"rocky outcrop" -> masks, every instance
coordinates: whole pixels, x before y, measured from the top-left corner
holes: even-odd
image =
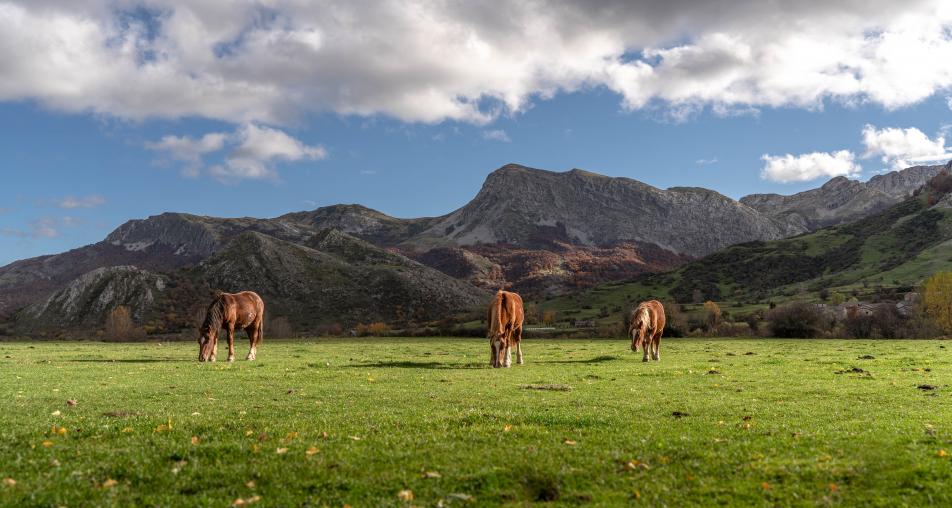
[[[96,269],[77,278],[41,302],[27,307],[21,314],[17,324],[33,328],[68,327],[96,328],[102,325],[109,311],[121,305],[126,306],[131,310],[133,320],[139,322],[149,310],[159,294],[166,289],[166,278],[131,266],[116,266]]]
[[[952,160],[945,165],[923,166],[910,167],[900,171],[892,171],[888,173],[872,177],[866,185],[871,188],[900,199],[906,198],[942,171],[952,173]]]
[[[918,166],[875,176],[865,183],[843,177],[835,177],[819,188],[791,195],[767,194],[756,194],[743,197],[740,201],[765,215],[802,233],[816,230],[824,227],[852,222],[874,215],[906,198],[942,171],[952,169],[952,161],[945,165],[929,166]]]
[[[653,244],[677,253],[689,253],[694,256],[710,253],[732,244],[756,240],[780,238],[797,231],[775,222],[747,206],[713,191],[699,188],[676,188],[661,190],[631,179],[608,177],[580,170],[558,173],[509,164],[490,174],[477,196],[462,208],[440,219],[424,232],[403,243],[422,246],[471,245],[501,243],[523,247],[530,247],[557,241],[571,244],[591,246],[611,245],[620,241],[637,241]]]

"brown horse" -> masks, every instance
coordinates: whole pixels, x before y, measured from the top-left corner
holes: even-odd
[[[242,329],[246,331],[251,346],[246,360],[256,360],[256,350],[262,339],[264,312],[264,302],[255,292],[245,291],[237,294],[220,293],[209,306],[203,323],[200,329],[199,346],[199,361],[216,361],[217,354],[218,336],[220,330],[225,329],[227,333],[229,350],[228,361],[234,361],[234,333],[236,329]]]
[[[490,304],[487,317],[488,325],[488,337],[490,341],[491,349],[490,365],[495,368],[511,366],[511,347],[515,345],[517,354],[517,364],[523,364],[523,357],[521,349],[521,340],[524,317],[523,302],[520,296],[516,293],[499,290]]]
[[[654,360],[660,360],[659,349],[661,338],[665,324],[665,315],[663,306],[658,300],[650,300],[639,304],[631,313],[628,334],[632,338],[631,349],[636,353],[639,347],[643,347],[644,354],[643,362],[649,361],[649,352]]]

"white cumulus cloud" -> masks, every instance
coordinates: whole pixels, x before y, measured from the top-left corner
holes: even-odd
[[[894,128],[890,127],[879,129],[872,125],[867,124],[862,131],[862,140],[866,150],[864,154],[865,159],[880,155],[882,163],[890,165],[891,169],[898,170],[917,164],[944,161],[952,158],[952,150],[946,147],[944,134],[931,138],[917,128]]]
[[[249,123],[241,126],[231,133],[208,133],[199,138],[169,135],[162,137],[159,141],[147,143],[148,148],[165,154],[170,158],[184,162],[183,173],[189,176],[196,176],[204,170],[223,181],[243,179],[276,179],[275,163],[283,161],[290,162],[305,160],[318,160],[326,158],[327,154],[325,147],[308,145],[278,129]],[[207,155],[228,149],[223,161],[208,168],[204,168],[204,157]]]
[[[506,143],[511,142],[511,140],[505,130],[499,129],[492,130],[482,131],[482,137],[487,140],[493,141],[506,142]]]
[[[761,175],[765,179],[782,183],[810,181],[822,177],[834,177],[839,176],[854,177],[859,175],[862,170],[861,166],[855,162],[855,156],[850,150],[842,150],[831,153],[816,152],[799,155],[788,154],[779,156],[763,155],[761,159],[765,162]]]
[[[763,107],[821,108],[829,100],[847,104],[874,103],[891,109],[914,104],[938,93],[947,94],[952,80],[952,4],[946,0],[849,0],[766,2],[755,0],[713,0],[704,2],[637,0],[500,0],[492,2],[435,2],[423,0],[356,0],[237,2],[214,0],[92,0],[74,3],[58,0],[0,0],[0,101],[33,100],[49,108],[71,112],[90,112],[128,119],[202,117],[238,124],[288,125],[308,114],[330,112],[345,115],[384,115],[409,122],[438,122],[449,119],[482,124],[559,94],[603,87],[616,93],[624,108],[662,107],[678,119],[708,108],[716,114],[747,114]]]

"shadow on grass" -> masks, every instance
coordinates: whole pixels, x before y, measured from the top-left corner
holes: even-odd
[[[428,361],[382,361],[384,362],[364,363],[346,365],[346,367],[363,368],[410,368],[451,370],[466,369],[474,369],[489,368],[488,361],[486,365],[475,363],[457,364]]]
[[[187,360],[179,358],[148,358],[110,359],[103,358],[101,359],[66,359],[62,361],[77,363],[178,363],[189,362],[200,363],[196,360]]]
[[[574,364],[578,363],[587,364],[593,364],[602,363],[619,359],[619,357],[615,356],[604,355],[588,359],[572,360],[558,360],[540,361],[536,363],[551,364]]]

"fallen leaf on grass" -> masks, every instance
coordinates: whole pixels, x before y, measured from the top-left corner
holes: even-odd
[[[110,478],[110,479],[105,480],[102,484],[102,488],[108,489],[113,487],[117,485],[119,483],[115,480]]]
[[[276,454],[283,454],[287,453],[288,449],[289,448],[284,448],[278,447],[280,448],[276,448]]]
[[[325,431],[324,430],[321,434],[321,438],[323,439],[327,439],[329,438],[329,434]]]
[[[503,427],[503,431],[506,432],[507,432],[511,431],[512,427],[512,425],[511,424],[507,424]]]
[[[59,416],[61,415],[61,411],[57,410],[51,413],[51,416]]]
[[[423,473],[423,478],[430,479],[436,479],[441,478],[441,474],[439,472],[433,471],[428,471]]]
[[[250,504],[256,503],[261,500],[261,496],[255,495],[246,499],[238,498],[234,501],[231,506],[244,506]]]
[[[828,486],[828,489],[833,493],[838,492],[839,489],[838,485],[834,483],[830,483]]]
[[[197,436],[192,436],[190,441],[193,446],[198,445],[200,442],[200,438]]]
[[[191,413],[191,416],[199,416],[202,414],[199,412],[195,412]]]
[[[408,489],[405,489],[398,492],[397,496],[400,500],[408,502],[414,500],[414,495],[412,491]]]
[[[14,479],[9,477],[5,477],[3,480],[3,484],[6,486],[11,487],[15,486],[17,483]]]
[[[312,456],[318,453],[319,451],[320,450],[316,447],[312,446],[305,451],[306,456]]]
[[[173,426],[171,419],[168,419],[167,423],[163,424],[161,424],[156,427],[154,432],[164,432],[172,430]]]
[[[947,457],[949,455],[948,454],[945,449],[941,449],[937,451],[936,455],[941,458]]]
[[[253,480],[251,480],[247,482],[246,481],[245,486],[250,489],[254,489],[256,486],[256,482]]]
[[[128,433],[133,432],[133,428],[131,427],[126,427],[120,430],[123,433]]]
[[[57,435],[61,436],[66,435],[67,431],[68,430],[64,427],[59,427],[55,425],[54,424],[51,428],[50,433],[52,435]]]
[[[450,499],[467,502],[474,502],[475,498],[470,495],[462,493],[451,493],[446,496]]]
[[[69,399],[67,400],[66,401],[66,405],[69,407],[74,407],[78,404],[77,400],[73,399]]]
[[[761,488],[766,491],[767,489],[768,491],[771,487],[769,483],[765,482],[764,481],[761,485]]]
[[[355,441],[359,441],[363,438],[353,435],[355,436],[349,436],[349,438]]]
[[[575,441],[570,439],[566,439],[565,441],[564,439],[564,444],[571,446],[574,446],[578,443]]]
[[[645,470],[650,469],[650,466],[646,463],[642,462],[639,460],[631,460],[625,464],[625,467],[630,470],[636,470],[640,469]]]
[[[52,441],[48,440],[44,440],[41,444],[43,446],[48,448],[53,446],[54,443]]]

